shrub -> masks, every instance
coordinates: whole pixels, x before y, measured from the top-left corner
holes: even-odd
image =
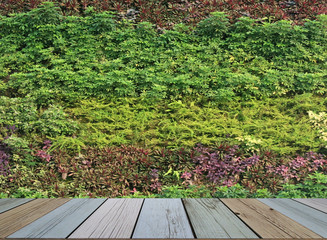
[[[163,187],[162,192],[155,197],[162,198],[211,198],[211,192],[209,189],[204,186],[199,186],[191,185],[187,188],[186,189],[182,187],[177,185],[172,185],[174,186],[167,186]]]
[[[308,114],[311,122],[314,126],[314,127],[318,129],[320,134],[320,138],[324,141],[327,142],[327,115],[325,112],[321,112],[318,114],[313,113],[315,112],[309,111],[308,110]],[[327,145],[324,147],[327,148]]]
[[[251,195],[252,198],[271,198],[275,196],[268,190],[269,189],[263,188],[261,189],[257,189],[256,192]]]
[[[206,175],[213,183],[225,186],[232,186],[240,180],[240,175],[247,169],[256,164],[259,160],[259,156],[254,155],[246,159],[237,152],[239,146],[226,146],[222,145],[217,149],[212,149],[206,148],[202,146],[199,146],[194,150],[199,154],[193,158],[198,167],[195,171]]]
[[[75,122],[71,120],[67,119],[67,114],[63,110],[61,106],[56,105],[52,105],[45,109],[41,110],[40,114],[36,106],[31,99],[25,98],[10,98],[2,96],[0,99],[0,124],[12,126],[14,125],[16,127],[19,134],[28,135],[34,133],[36,133],[42,136],[55,137],[62,135],[70,135],[77,131],[77,126]]]
[[[31,190],[27,188],[21,187],[17,189],[16,192],[11,195],[12,198],[48,198],[48,194],[47,192],[32,190]]]
[[[146,22],[136,24],[114,21],[112,13],[90,13],[86,17],[61,16],[50,3],[29,12],[1,18],[0,59],[1,78],[6,84],[1,84],[1,92],[11,98],[26,97],[39,108],[63,101],[69,104],[88,98],[137,97],[154,100],[170,99],[179,100],[185,97],[203,97],[205,101],[209,100],[218,103],[230,101],[236,97],[246,100],[272,97],[291,96],[304,93],[325,94],[326,65],[325,60],[327,41],[323,15],[314,21],[309,21],[303,26],[294,26],[288,20],[262,24],[247,18],[241,18],[237,23],[229,23],[225,14],[215,11],[211,17],[204,20],[191,32],[180,25],[161,33],[155,31],[153,24]],[[42,22],[38,14],[42,14]]]
[[[318,138],[317,130],[313,129],[306,112],[310,109],[317,111],[325,109],[322,98],[313,96],[309,93],[291,98],[239,101],[217,104],[203,102],[199,99],[188,99],[177,101],[160,101],[148,103],[139,98],[127,99],[116,99],[112,101],[99,101],[95,99],[82,101],[76,107],[65,110],[79,123],[80,130],[76,135],[77,139],[86,145],[103,147],[108,146],[118,146],[122,144],[133,145],[140,147],[178,149],[180,145],[190,149],[197,143],[212,146],[224,142],[231,145],[238,144],[242,151],[259,154],[263,150],[271,150],[282,155],[302,154],[309,151],[322,151],[324,144],[323,140]]]
[[[5,142],[15,131],[16,130],[15,126],[6,127],[2,127],[0,123],[0,176],[8,176],[6,175],[10,174],[10,163],[9,165],[12,151],[11,153],[11,148]]]
[[[280,159],[270,153],[266,153],[258,158],[258,161],[250,164],[248,154],[240,151],[235,152],[236,148],[225,145],[212,149],[198,146],[190,150],[169,150],[165,149],[157,150],[152,150],[126,146],[99,149],[95,148],[83,148],[79,154],[56,149],[50,153],[48,151],[51,145],[51,141],[46,141],[43,146],[33,147],[30,154],[13,155],[10,172],[6,175],[0,175],[0,181],[4,193],[17,196],[56,197],[140,197],[144,196],[157,197],[268,197],[291,195],[319,197],[319,191],[323,191],[326,184],[324,178],[326,171],[325,156],[314,153],[309,153],[303,157],[291,157]],[[246,161],[236,168],[235,163],[230,157],[237,160],[242,159]],[[38,164],[25,164],[32,160]],[[289,166],[286,171],[280,172],[285,166]],[[220,170],[221,165],[226,171]],[[213,164],[209,161],[210,156]]]
[[[279,198],[326,198],[327,194],[326,195],[327,185],[327,175],[322,173],[316,172],[314,174],[310,174],[305,180],[303,183],[295,184],[296,185],[290,184],[286,184],[283,186],[283,190],[278,193],[277,196]]]
[[[105,148],[101,150],[97,149],[86,149],[84,153],[75,157],[67,154],[61,151],[57,151],[52,154],[54,163],[56,167],[61,174],[63,180],[67,179],[71,179],[75,186],[82,189],[93,196],[110,196],[112,197],[130,195],[133,188],[136,188],[138,191],[146,193],[150,188],[151,183],[156,185],[157,181],[155,179],[151,179],[149,172],[150,167],[153,163],[149,158],[146,150],[129,147],[122,147],[120,148]]]
[[[120,14],[116,17],[121,20],[128,19],[131,21],[148,21],[157,25],[161,28],[170,28],[175,24],[182,22],[191,25],[195,25],[200,21],[208,17],[210,13],[216,11],[227,12],[232,20],[234,20],[242,16],[249,16],[260,21],[266,20],[271,21],[275,21],[283,19],[290,19],[297,23],[302,23],[305,18],[315,19],[317,15],[327,13],[325,1],[321,0],[310,1],[304,0],[288,2],[275,0],[269,1],[216,0],[210,1],[205,0],[195,1],[188,0],[184,1],[173,1],[169,0],[159,1],[145,1],[129,0],[117,1],[109,0],[99,1],[89,0],[83,1],[73,0],[69,1],[53,0],[53,2],[60,8],[60,12],[65,15],[87,15],[91,6],[96,11],[115,11]],[[14,12],[28,11],[35,8],[46,1],[42,0],[30,0],[26,1],[5,1],[0,3],[0,14],[7,15]]]
[[[4,193],[1,192],[0,195],[0,199],[3,198],[9,198],[8,194]]]
[[[324,155],[318,154],[311,152],[308,153],[303,156],[291,157],[284,156],[282,157],[278,157],[270,152],[265,152],[263,156],[261,156],[259,161],[255,165],[251,167],[246,171],[242,180],[242,185],[249,189],[253,192],[262,187],[269,189],[272,193],[276,193],[282,189],[283,184],[295,184],[303,182],[309,175],[317,171],[324,173],[326,172],[326,156]]]
[[[37,121],[37,112],[35,104],[31,101],[27,99],[15,98],[11,98],[0,96],[0,122],[2,125],[15,126],[20,133],[29,133],[33,131],[33,126],[29,123]]]
[[[10,155],[7,150],[5,145],[1,142],[0,143],[0,175],[7,176],[10,172],[10,168],[9,163],[10,159]]]
[[[195,32],[199,35],[203,37],[215,38],[219,39],[223,39],[227,37],[227,35],[229,28],[229,22],[227,16],[222,12],[215,12],[210,14],[212,15],[212,16],[200,22],[198,26],[198,30]]]
[[[215,192],[214,197],[221,198],[245,198],[249,197],[250,194],[251,193],[239,184],[234,184],[236,185],[230,186],[231,187],[225,186],[217,187],[217,191]]]

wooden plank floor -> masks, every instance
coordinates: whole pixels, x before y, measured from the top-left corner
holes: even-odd
[[[16,207],[32,200],[34,199],[29,199],[19,198],[17,199],[0,199],[0,213],[2,213]]]
[[[256,199],[223,199],[222,201],[233,211],[245,222],[258,234],[263,238],[322,238],[318,234],[310,230],[293,220],[279,212],[267,205],[261,202]]]
[[[273,208],[285,215],[294,220],[325,238],[327,238],[327,219],[326,214],[310,207],[297,202],[290,199],[259,199],[260,201]]]
[[[135,230],[132,238],[193,238],[194,236],[186,214],[182,204],[181,199],[145,199],[139,218],[136,224]]]
[[[142,205],[144,199],[109,199],[93,214],[77,229],[68,237],[70,238],[129,238],[132,234],[134,227]]]
[[[304,204],[321,211],[325,213],[327,213],[327,203],[326,199],[293,199],[296,201]]]
[[[106,199],[0,199],[0,238],[5,239],[86,239],[169,239],[255,239],[260,238],[267,239],[326,239],[327,221],[327,199]]]
[[[231,211],[218,199],[183,199],[185,207],[191,222],[195,233],[198,238],[258,238],[258,236],[251,230]]]
[[[7,237],[9,238],[66,238],[106,200],[104,199],[73,199],[47,214]]]
[[[69,201],[69,199],[36,199],[0,214],[0,238],[4,238],[11,234],[12,234],[35,221],[41,217],[49,213],[53,210],[65,203]]]

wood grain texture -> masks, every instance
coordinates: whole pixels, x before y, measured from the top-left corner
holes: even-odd
[[[34,199],[24,198],[18,198],[14,199],[0,199],[0,213],[2,213],[16,207],[33,200]]]
[[[70,238],[131,238],[133,230],[143,202],[143,199],[109,199],[99,208],[80,226],[68,237]]]
[[[183,206],[181,200],[182,199],[145,199],[142,209],[133,234],[133,238],[192,238],[194,237]]]
[[[325,213],[327,213],[327,199],[292,199],[294,200],[316,209]]]
[[[71,233],[88,217],[106,200],[104,199],[73,199],[53,211],[42,217],[11,235],[7,238],[65,238]]]
[[[293,199],[258,199],[262,202],[278,211],[311,230],[325,238],[327,238],[327,214],[322,212],[300,203],[292,200]]]
[[[258,236],[250,229],[233,213],[218,199],[212,199],[183,199],[184,204],[192,225],[197,238],[258,238]]]
[[[266,238],[263,240],[290,240],[290,238],[284,239],[286,238]],[[220,239],[205,238],[201,238],[201,240],[228,240],[224,238]],[[63,239],[45,238],[42,238],[42,240],[65,240]],[[297,239],[300,240],[317,240],[316,238],[303,238],[301,239]],[[234,238],[231,240],[245,240],[247,239],[241,238]],[[29,238],[25,240],[39,240],[41,239],[33,238]],[[98,238],[87,238],[87,240],[99,240]],[[196,240],[193,238],[183,238],[183,240]],[[13,238],[9,240],[22,240],[24,239],[18,238]],[[119,238],[119,240],[130,240],[130,238]],[[149,238],[138,238],[138,240],[149,240]],[[156,238],[156,240],[166,240],[168,239],[162,238]],[[77,240],[86,240],[85,238],[77,238],[79,239],[74,239]],[[171,240],[176,239],[181,240],[178,238],[172,238],[174,239],[169,239]],[[325,238],[321,239],[318,240],[327,240]],[[4,240],[5,239],[1,239],[0,237],[0,240]],[[104,239],[102,238],[102,240],[106,240]],[[111,240],[113,239],[109,239],[107,240]]]
[[[0,238],[6,237],[22,228],[36,220],[55,209],[65,203],[69,201],[69,199],[37,199],[14,208],[1,214],[0,215]]]
[[[263,203],[256,199],[220,199],[225,204],[247,224],[254,231],[262,238],[320,238],[322,237],[313,232],[291,219],[279,212],[271,208],[267,205]]]

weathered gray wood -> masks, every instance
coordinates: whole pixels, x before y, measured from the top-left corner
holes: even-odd
[[[8,238],[65,238],[71,233],[90,215],[106,200],[104,199],[73,199],[56,209],[23,228],[9,236]]]
[[[290,199],[258,199],[262,202],[292,219],[301,224],[309,229],[327,239],[327,214],[312,208],[303,204],[297,202]]]
[[[184,204],[192,225],[197,238],[258,238],[258,236],[250,229],[232,212],[218,199],[183,199]]]
[[[183,206],[181,200],[182,199],[145,199],[139,218],[136,225],[134,233],[132,238],[192,238],[194,237]]]
[[[36,199],[19,206],[7,211],[0,214],[0,238],[4,238],[10,235],[45,215],[60,206],[69,201],[71,199],[58,198],[60,199]]]
[[[321,211],[325,213],[327,213],[327,199],[292,199],[298,202],[300,202],[311,207]]]
[[[100,207],[79,227],[68,237],[70,238],[131,238],[135,224],[141,208],[144,199],[109,199]]]
[[[18,198],[14,199],[0,199],[0,213],[2,213],[16,207],[33,200],[34,199],[25,198],[27,199],[21,198]]]

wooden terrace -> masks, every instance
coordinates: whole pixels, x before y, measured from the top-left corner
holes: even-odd
[[[225,239],[229,238],[240,239],[256,238],[271,239],[283,239],[287,238],[310,239],[327,238],[327,199],[69,199],[60,198],[56,199],[0,199],[0,238],[5,239],[40,238],[71,239],[92,238],[112,238],[165,239],[170,238],[197,239]]]

